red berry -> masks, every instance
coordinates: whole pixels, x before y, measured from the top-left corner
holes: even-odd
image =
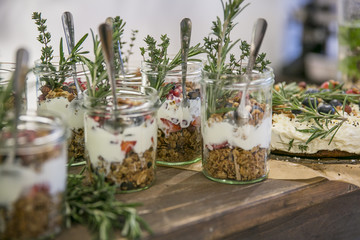
[[[120,145],[121,146],[121,150],[125,152],[126,153],[127,153],[131,150],[132,150],[136,143],[136,141],[122,141]]]
[[[308,84],[304,81],[302,81],[298,83],[298,86],[301,88],[305,89],[307,85]]]
[[[348,113],[349,115],[352,111],[352,110],[350,106],[349,105],[345,105],[344,111]]]
[[[329,89],[329,81],[325,81],[327,82],[322,83],[320,87],[322,89]]]
[[[180,91],[179,89],[175,89],[173,93],[173,94],[175,97],[179,97],[181,92]]]

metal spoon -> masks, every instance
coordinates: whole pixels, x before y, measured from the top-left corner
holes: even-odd
[[[121,47],[120,42],[118,39],[117,44],[119,54],[120,66],[121,75],[122,74],[125,81],[125,74],[126,76],[124,65],[122,56],[121,51]],[[110,25],[112,28],[113,24],[113,19],[112,17],[108,17],[106,20],[106,23]]]
[[[22,105],[22,95],[25,89],[25,84],[26,76],[28,69],[27,64],[29,59],[29,55],[27,50],[21,48],[17,50],[16,57],[16,66],[14,74],[13,84],[14,96],[14,123],[12,133],[13,138],[14,142],[12,150],[9,154],[8,161],[9,165],[13,164],[15,160],[17,147],[17,138],[18,128],[20,113]]]
[[[106,129],[114,131],[114,133],[121,132],[123,131],[122,125],[122,119],[116,117],[116,113],[118,109],[118,104],[116,92],[115,72],[114,69],[114,51],[113,47],[112,28],[108,23],[104,23],[99,26],[100,39],[102,46],[102,50],[104,57],[106,63],[108,76],[110,84],[113,101],[113,113],[112,119],[107,120],[104,126]]]
[[[259,18],[256,22],[253,29],[251,44],[250,49],[250,53],[248,63],[246,70],[245,78],[245,84],[246,82],[245,88],[242,93],[240,104],[238,108],[236,110],[234,116],[235,114],[235,121],[236,121],[238,125],[243,125],[247,123],[249,118],[251,118],[251,114],[246,110],[245,105],[245,99],[250,82],[251,81],[249,77],[251,74],[254,67],[256,58],[257,56],[265,34],[266,32],[267,27],[267,23],[265,19],[261,18]]]
[[[181,21],[180,25],[181,31],[180,30],[181,36],[181,54],[182,64],[181,62],[182,70],[182,82],[183,102],[183,107],[188,107],[190,106],[189,101],[187,97],[186,90],[186,85],[187,67],[187,63],[189,48],[190,43],[191,35],[192,24],[190,19],[189,18],[185,18]]]
[[[74,23],[72,14],[69,12],[64,12],[62,15],[62,23],[68,50],[69,55],[71,54],[75,44],[74,27]],[[77,93],[77,99],[81,99],[83,97],[82,94],[82,90],[76,76],[76,66],[74,63],[72,66],[72,72],[73,78]]]

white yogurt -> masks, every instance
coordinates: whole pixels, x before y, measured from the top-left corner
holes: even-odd
[[[141,125],[125,128],[124,132],[120,134],[115,134],[108,131],[101,126],[92,118],[85,114],[85,147],[88,153],[91,163],[96,167],[101,155],[106,161],[122,163],[125,157],[125,152],[121,150],[121,141],[137,141],[133,147],[133,151],[137,153],[140,156],[153,145],[156,150],[157,128],[156,121],[144,121]]]
[[[75,99],[71,102],[70,103],[66,97],[56,97],[58,98],[48,99],[40,102],[39,105],[39,110],[48,110],[56,113],[60,115],[65,121],[70,128],[73,129],[83,128],[84,126],[84,110],[81,105],[75,102],[76,101]]]
[[[360,129],[359,118],[356,116],[350,116],[345,113],[345,116],[348,120],[342,125],[330,144],[331,135],[323,139],[319,138],[316,138],[306,145],[306,142],[311,134],[301,133],[295,129],[307,129],[316,123],[313,121],[300,123],[296,118],[292,119],[283,114],[274,114],[273,117],[271,147],[272,150],[279,150],[287,152],[289,151],[294,153],[305,153],[312,154],[317,152],[320,150],[338,150],[356,154],[360,154],[360,150],[359,146],[360,140]],[[329,122],[329,129],[336,124],[335,122]],[[289,144],[292,140],[292,146],[290,150],[289,149]],[[306,149],[298,146],[306,146]]]
[[[227,122],[214,122],[210,124],[206,123],[202,130],[204,143],[211,151],[213,145],[220,145],[226,143],[231,146],[241,148],[245,150],[250,150],[254,147],[259,146],[262,148],[269,148],[271,139],[271,121],[272,121],[270,117],[267,117],[262,120],[261,124],[255,125],[255,126],[248,124],[242,126],[238,126]]]
[[[191,122],[195,120],[200,114],[201,103],[200,98],[196,98],[198,99],[189,100],[189,107],[183,107],[181,102],[177,102],[177,104],[175,100],[166,100],[161,106],[158,111],[157,116],[157,120],[159,128],[164,132],[169,127],[160,120],[165,119],[171,122],[176,125],[180,124],[181,128],[185,128],[189,126]]]
[[[66,166],[67,158],[66,150],[64,147],[62,153],[56,158],[44,162],[37,171],[30,167],[22,166],[19,164],[4,164],[0,165],[0,204],[9,207],[25,193],[37,184],[43,184],[49,187],[49,192],[52,196],[65,191],[66,185],[67,170]]]

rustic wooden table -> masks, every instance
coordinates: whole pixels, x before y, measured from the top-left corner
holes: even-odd
[[[317,178],[309,180],[297,181],[274,180],[269,179],[259,183],[248,185],[230,185],[213,182],[208,179],[200,172],[162,167],[158,167],[157,179],[154,185],[147,190],[135,193],[117,195],[118,200],[129,202],[140,202],[144,205],[138,208],[140,215],[148,222],[154,233],[151,237],[146,232],[143,239],[179,239],[183,240],[190,239],[293,239],[360,239],[360,189],[354,185]],[[56,239],[92,239],[89,233],[83,226],[78,226],[65,231]]]

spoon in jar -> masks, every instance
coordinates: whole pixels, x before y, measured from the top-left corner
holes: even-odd
[[[14,101],[14,122],[12,132],[12,136],[14,140],[13,147],[9,154],[8,163],[10,166],[14,163],[16,156],[17,147],[18,141],[18,131],[19,119],[22,106],[22,99],[23,101],[22,95],[25,89],[25,84],[26,76],[28,69],[27,65],[29,57],[28,51],[22,48],[17,50],[16,57],[16,65],[13,79]]]
[[[116,113],[118,109],[118,104],[116,90],[115,76],[114,65],[114,52],[113,45],[112,28],[108,23],[104,23],[99,26],[99,32],[102,50],[107,68],[108,77],[110,84],[113,103],[113,119],[106,121],[104,128],[111,128],[107,125],[111,125],[112,130],[118,130],[122,131],[122,120],[116,117]]]
[[[125,79],[125,75],[126,75],[125,71],[124,64],[121,52],[121,45],[119,39],[117,42],[117,46],[119,55],[120,67],[121,74],[123,75],[124,81]],[[106,20],[106,23],[110,25],[112,28],[113,24],[113,20],[114,21],[112,17],[108,17]]]
[[[64,12],[62,15],[62,23],[66,41],[69,56],[71,54],[75,44],[74,27],[74,23],[72,14],[69,12]],[[77,95],[76,99],[73,99],[72,102],[75,101],[74,103],[79,103],[80,107],[81,105],[78,100],[82,99],[82,90],[79,83],[77,79],[76,70],[76,66],[74,63],[72,66],[72,74],[77,93]]]
[[[190,19],[189,18],[185,18],[181,21],[180,25],[181,41],[181,56],[182,64],[181,62],[182,72],[182,87],[183,99],[182,106],[184,107],[188,107],[190,106],[189,101],[187,97],[186,90],[186,85],[187,67],[187,63],[189,48],[191,36],[192,23]]]
[[[249,87],[250,81],[250,76],[255,65],[256,58],[258,54],[260,48],[267,29],[267,23],[265,19],[259,18],[256,22],[254,26],[252,34],[252,38],[250,47],[250,51],[248,63],[246,70],[245,77],[244,75],[245,83],[245,89],[243,90],[239,107],[236,109],[234,114],[236,123],[240,126],[246,124],[251,116],[250,112],[246,108],[245,104],[247,91]]]

